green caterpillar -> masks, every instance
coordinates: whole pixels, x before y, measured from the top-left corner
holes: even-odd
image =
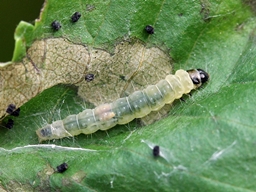
[[[141,118],[147,115],[152,111],[156,111],[162,108],[166,104],[170,104],[176,99],[181,98],[182,95],[190,92],[190,91],[199,87],[203,84],[208,81],[209,77],[208,73],[201,69],[193,69],[188,71],[182,70],[177,70],[175,75],[167,75],[165,79],[160,81],[155,85],[150,85],[142,91],[136,91],[127,97],[121,98],[113,102],[100,105],[93,109],[87,109],[78,114],[70,115],[64,119],[56,121],[41,128],[36,131],[40,141],[64,138],[65,137],[78,135],[82,133],[85,134],[90,134],[95,132],[98,130],[106,130],[111,128],[118,124],[125,124],[136,118]]]

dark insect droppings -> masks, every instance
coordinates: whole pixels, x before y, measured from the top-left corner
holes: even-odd
[[[6,110],[7,113],[10,114],[16,109],[16,106],[13,104],[9,104]]]
[[[64,163],[58,166],[57,167],[57,172],[61,173],[65,172],[68,168],[68,167],[67,163]]]
[[[149,34],[154,34],[154,29],[151,25],[147,25],[145,28],[146,32]]]
[[[71,18],[72,22],[77,22],[81,16],[82,15],[78,12],[75,12],[72,16]]]
[[[15,116],[17,116],[15,117],[19,116],[20,110],[20,108],[17,109],[10,114],[10,115]]]
[[[123,75],[118,76],[121,77],[119,78],[125,81],[125,76]]]
[[[88,74],[85,76],[85,80],[88,82],[92,81],[94,78],[94,74]]]
[[[154,157],[158,157],[160,154],[160,147],[158,146],[154,146],[153,151],[153,155]]]
[[[8,121],[5,125],[6,128],[11,129],[13,127],[14,123],[15,122],[11,119],[8,119]]]
[[[61,28],[61,24],[57,21],[53,21],[51,24],[52,29],[56,31],[57,31]]]

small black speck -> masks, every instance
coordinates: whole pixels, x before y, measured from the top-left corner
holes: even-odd
[[[9,104],[6,110],[7,113],[10,114],[16,109],[16,105],[12,104]]]
[[[160,154],[160,147],[158,146],[154,146],[153,151],[153,155],[154,157],[158,157]]]
[[[10,114],[11,115],[16,117],[19,116],[20,112],[20,108],[17,109]]]
[[[121,77],[119,78],[125,81],[125,76],[123,75],[118,76]]]
[[[181,17],[182,15],[183,17],[183,13],[181,13],[177,15]]]
[[[85,80],[88,82],[92,81],[93,79],[94,81],[94,74],[88,74],[85,76]]]
[[[53,21],[51,24],[52,29],[56,31],[57,31],[61,28],[61,24],[57,21]]]
[[[182,97],[179,99],[183,102],[186,102],[184,98]]]
[[[77,12],[75,12],[72,16],[71,18],[72,22],[77,22],[81,16],[81,13]]]
[[[15,122],[11,119],[8,119],[8,121],[5,125],[6,128],[11,129],[13,127],[14,123]]]
[[[145,28],[146,32],[149,34],[154,34],[154,29],[151,25],[147,25]]]
[[[62,163],[61,165],[57,166],[57,172],[61,173],[65,172],[68,168],[68,164],[66,163]]]

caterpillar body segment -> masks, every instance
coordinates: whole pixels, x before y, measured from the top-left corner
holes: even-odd
[[[199,87],[209,79],[209,75],[204,71],[200,69],[194,69],[189,71],[181,70],[176,71],[175,75],[167,75],[165,79],[160,81],[155,85],[150,85],[142,91],[136,91],[127,97],[120,98],[113,102],[100,105],[93,109],[86,109],[78,114],[70,115],[64,119],[56,121],[41,128],[36,131],[40,141],[49,140],[78,135],[82,133],[85,134],[90,134],[95,132],[98,130],[106,130],[111,128],[118,124],[125,124],[136,118],[141,118],[147,115],[152,111],[156,111],[162,108],[166,104],[170,104],[176,99],[181,98],[182,95],[190,92],[191,90]]]

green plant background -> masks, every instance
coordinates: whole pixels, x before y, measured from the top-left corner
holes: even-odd
[[[14,42],[14,34],[15,29],[21,20],[29,22],[34,23],[34,20],[39,17],[39,13],[44,1],[42,0],[33,1],[27,0],[13,0],[11,1],[3,1],[1,2],[0,11],[0,25],[1,27],[0,32],[1,36],[0,41],[1,48],[0,59],[1,62],[10,61],[12,57],[13,52],[15,43]]]
[[[1,187],[8,190],[22,188],[26,190],[60,190],[65,191],[76,190],[99,191],[135,191],[139,190],[152,191],[256,191],[255,176],[256,168],[255,163],[256,155],[255,148],[256,140],[255,123],[256,101],[254,97],[256,92],[255,85],[256,40],[255,33],[255,5],[253,1],[228,0],[220,1],[216,0],[206,1],[177,1],[173,0],[157,1],[150,0],[144,1],[135,0],[109,1],[72,1],[68,0],[58,1],[48,0],[40,21],[33,26],[21,22],[16,31],[16,47],[13,61],[19,60],[25,53],[25,48],[30,46],[34,39],[57,37],[65,37],[76,43],[81,43],[96,47],[108,48],[114,45],[116,41],[127,37],[138,38],[151,46],[156,45],[163,48],[168,48],[171,56],[175,62],[174,70],[180,68],[187,69],[197,67],[207,70],[210,74],[211,80],[204,88],[194,92],[185,102],[176,101],[168,117],[148,126],[138,127],[135,121],[123,126],[117,126],[107,132],[100,132],[90,135],[80,135],[76,137],[53,141],[39,145],[34,131],[50,119],[60,119],[71,113],[76,113],[82,110],[85,106],[76,96],[76,90],[71,86],[64,85],[50,88],[21,107],[22,114],[15,119],[15,127],[10,130],[1,129],[0,133]],[[62,22],[62,30],[52,34],[49,24],[57,18]],[[70,167],[64,174],[53,173],[53,168],[66,161]],[[83,14],[76,26],[67,21],[74,11],[79,11]],[[155,34],[150,36],[143,31],[146,24],[152,24],[155,28]],[[152,149],[153,145],[160,145],[161,155],[158,159],[152,156]]]

